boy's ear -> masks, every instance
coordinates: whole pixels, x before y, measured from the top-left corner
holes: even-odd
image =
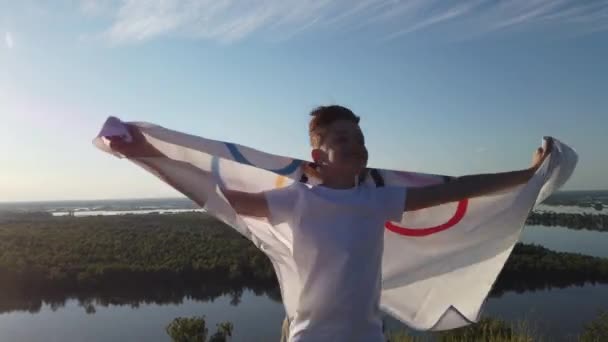
[[[315,163],[320,165],[321,163],[325,161],[326,157],[325,153],[323,150],[316,148],[311,151],[311,156],[313,160]]]

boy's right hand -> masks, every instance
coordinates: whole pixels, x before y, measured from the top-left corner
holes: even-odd
[[[541,166],[545,159],[547,159],[551,153],[553,149],[553,139],[551,138],[546,138],[546,143],[544,148],[540,147],[535,151],[533,155],[531,169],[536,170]]]
[[[132,141],[128,142],[121,137],[108,137],[111,149],[123,155],[128,158],[149,157],[160,157],[164,156],[161,152],[149,143],[141,132],[138,127],[130,124],[125,124],[132,138]]]

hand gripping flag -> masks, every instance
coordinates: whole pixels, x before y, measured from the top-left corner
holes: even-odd
[[[399,222],[385,222],[381,309],[416,330],[444,330],[459,327],[477,321],[484,301],[519,237],[531,209],[549,196],[565,183],[575,168],[578,158],[574,150],[555,139],[552,153],[527,183],[502,192],[406,213]],[[198,203],[204,203],[207,211],[252,241],[272,262],[279,282],[287,315],[294,316],[299,296],[298,276],[292,253],[293,242],[292,233],[286,224],[271,225],[267,220],[238,215],[221,192],[225,188],[250,192],[259,192],[287,186],[294,182],[314,183],[319,181],[305,172],[309,162],[270,154],[232,143],[212,140],[182,133],[147,123],[131,123],[139,128],[149,143],[164,154],[167,158],[151,157],[130,159]],[[367,169],[360,186],[398,185],[408,187],[418,187],[450,181],[451,177],[385,169]],[[109,147],[107,137],[121,136],[127,140],[131,139],[124,123],[110,116],[93,142],[97,147],[109,153],[118,154]]]

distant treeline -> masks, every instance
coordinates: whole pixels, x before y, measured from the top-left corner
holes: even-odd
[[[608,215],[602,214],[576,213],[537,212],[532,212],[527,219],[526,223],[530,225],[555,226],[571,228],[572,229],[583,229],[599,231],[608,231]],[[31,222],[37,221],[42,222],[60,218],[61,217],[54,217],[50,212],[28,212],[0,211],[0,225],[13,224],[26,221]],[[144,217],[145,214],[131,214],[130,216]],[[148,215],[156,215],[152,217],[157,217],[161,214],[147,214]]]
[[[273,267],[266,256],[249,241],[217,220],[203,213],[184,213],[180,214],[73,217],[54,217],[0,223],[0,304],[0,312],[19,308],[18,298],[49,298],[60,303],[69,295],[84,298],[95,297],[129,301],[175,301],[189,295],[199,299],[209,299],[225,294],[239,294],[245,288],[271,293],[279,299]],[[518,244],[494,287],[493,296],[508,290],[529,290],[591,282],[608,283],[608,259],[599,258],[570,253],[559,253],[537,246]],[[39,304],[33,299],[30,310],[39,308]]]
[[[608,232],[608,215],[598,214],[586,214],[564,213],[545,212],[541,213],[532,213],[528,218],[526,223],[532,225],[555,226],[567,227],[573,229],[583,229]]]
[[[498,296],[507,291],[516,291],[520,292],[558,287],[559,288],[588,283],[608,283],[608,258],[601,258],[574,253],[558,252],[550,250],[541,246],[518,243],[514,249],[498,278],[491,292],[491,296]]]
[[[602,204],[604,206],[608,206],[608,190],[587,190],[583,191],[559,191],[553,194],[542,203],[549,205],[564,205],[569,206],[590,207],[594,207],[598,204]]]

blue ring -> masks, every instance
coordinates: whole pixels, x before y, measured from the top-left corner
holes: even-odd
[[[297,160],[293,160],[289,165],[283,168],[277,169],[265,169],[268,171],[281,175],[286,176],[291,174],[297,170],[301,166],[301,161]],[[257,167],[257,166],[248,161],[235,145],[231,143],[224,143],[227,147],[235,161],[244,164]]]

